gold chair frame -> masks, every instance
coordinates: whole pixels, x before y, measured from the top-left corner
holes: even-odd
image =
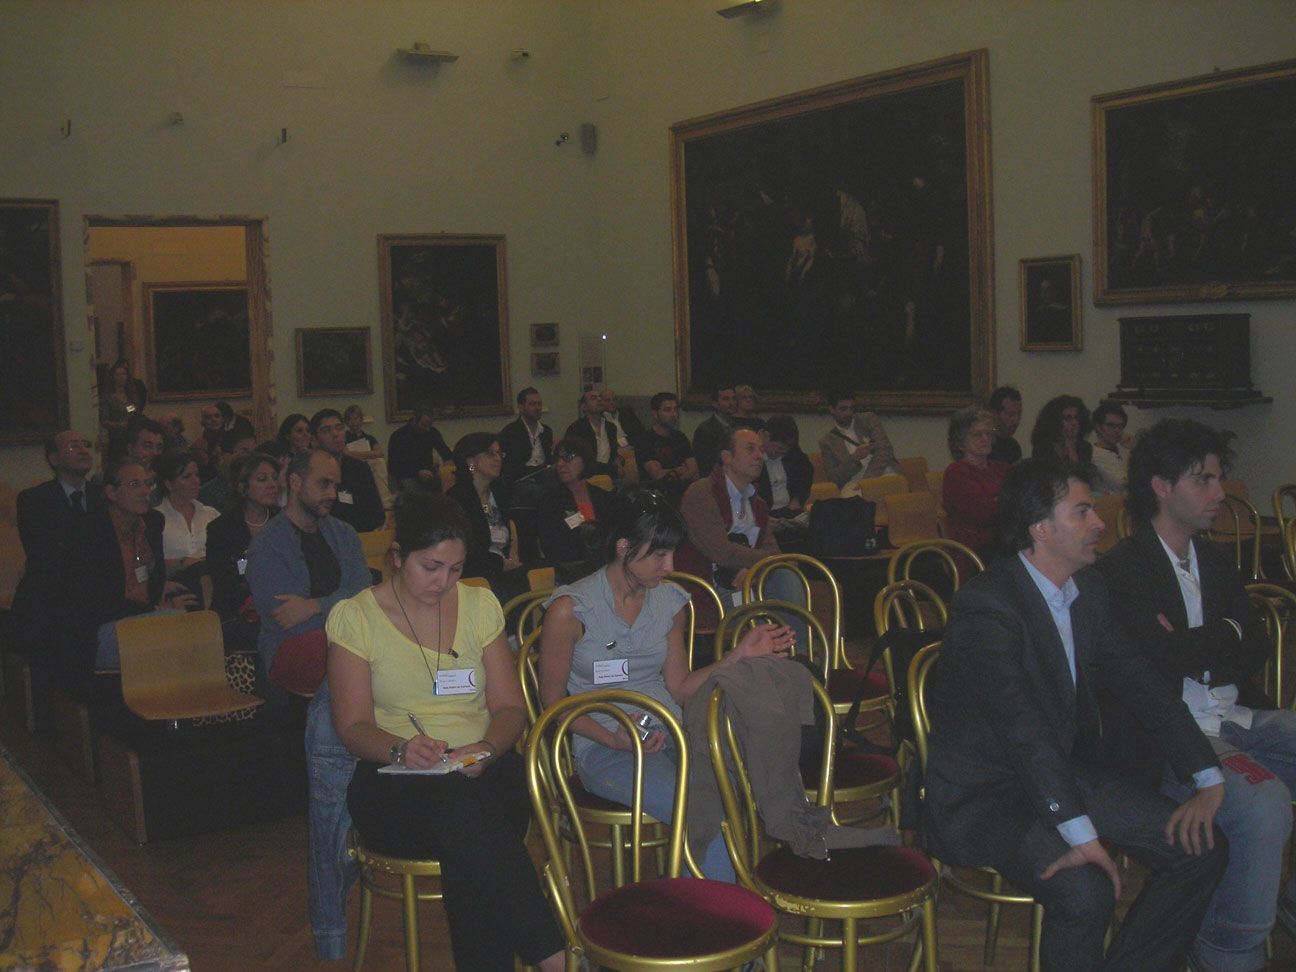
[[[927,972],[936,972],[935,878],[910,892],[885,898],[848,901],[816,899],[781,891],[764,883],[759,874],[761,836],[754,796],[732,723],[720,713],[724,689],[715,687],[708,702],[708,750],[726,815],[720,826],[740,885],[759,893],[780,913],[807,918],[809,925],[805,933],[782,930],[781,939],[807,948],[803,968],[812,968],[816,949],[841,948],[843,972],[854,972],[858,967],[858,948],[889,942],[908,933],[918,924],[918,939],[909,969],[916,969],[920,953]],[[894,916],[902,919],[896,927],[869,934],[860,934],[858,922]],[[831,785],[820,786],[815,802],[819,807],[830,807]],[[841,936],[825,936],[823,929],[824,920],[841,921]],[[832,764],[832,738],[825,754],[825,768]],[[828,731],[835,736],[835,724]]]
[[[1290,704],[1286,704],[1284,687],[1285,675],[1283,668],[1286,630],[1290,621],[1296,616],[1296,593],[1282,586],[1266,582],[1254,582],[1246,585],[1247,594],[1265,626],[1273,646],[1273,653],[1266,665],[1264,675],[1264,690],[1279,708],[1290,708],[1296,711],[1296,695]]]
[[[1030,905],[1032,909],[1028,967],[1031,972],[1040,972],[1040,946],[1044,909],[1032,896],[1019,893],[1004,892],[1003,877],[991,867],[982,867],[974,869],[988,876],[991,885],[988,890],[969,883],[954,873],[953,868],[944,868],[934,856],[931,860],[937,868],[941,883],[975,899],[987,902],[990,908],[983,957],[984,964],[993,965],[998,938],[1000,909],[1002,905]],[[909,701],[920,768],[926,770],[930,724],[926,703],[927,680],[941,650],[941,642],[934,642],[921,649],[912,660],[907,677]],[[924,795],[925,787],[920,789],[920,800]]]
[[[618,706],[623,704],[648,713],[665,729],[677,750],[676,782],[672,814],[665,847],[666,876],[679,878],[686,863],[696,876],[697,870],[689,856],[685,837],[689,755],[683,729],[671,712],[655,699],[627,690],[598,690],[568,697],[544,711],[528,736],[526,751],[526,770],[530,797],[548,857],[542,872],[556,916],[568,943],[567,970],[575,972],[582,956],[593,966],[604,966],[624,972],[656,972],[685,968],[699,972],[714,972],[737,968],[763,954],[771,972],[778,969],[777,943],[778,923],[774,921],[766,934],[743,947],[711,955],[657,959],[622,954],[601,948],[583,934],[566,852],[554,821],[563,813],[570,820],[578,820],[579,809],[560,756],[574,721],[597,710],[624,725],[632,743],[636,767],[630,809],[630,851],[631,884],[640,882],[644,842],[643,825],[653,819],[643,813],[643,748],[629,714]],[[573,826],[575,842],[586,876],[593,875],[592,845],[581,826]],[[594,900],[591,880],[587,885]]]
[[[900,580],[909,580],[913,562],[922,555],[935,556],[951,577],[954,590],[960,585],[956,556],[960,555],[968,559],[979,573],[984,571],[984,563],[972,549],[957,541],[939,538],[912,541],[898,548],[887,563],[887,584]]]
[[[435,889],[419,891],[416,881],[421,878],[441,878],[441,862],[434,859],[417,860],[400,858],[379,854],[363,846],[356,831],[352,830],[349,836],[350,854],[359,862],[360,903],[359,926],[353,972],[361,972],[369,941],[374,895],[395,900],[401,900],[407,972],[420,972],[417,903],[424,901],[442,900],[443,892],[439,885]],[[400,878],[399,889],[385,886],[375,877],[379,874]]]
[[[713,604],[717,613],[718,624],[723,621],[726,611],[724,602],[713,585],[701,577],[686,572],[670,571],[665,578],[675,583],[691,596],[686,604],[687,622],[685,646],[689,670],[693,669],[694,640],[697,634],[696,625],[696,607],[694,603],[694,590]]]
[[[1220,543],[1232,543],[1234,550],[1234,558],[1237,569],[1252,582],[1265,580],[1261,564],[1261,517],[1255,506],[1245,497],[1231,493],[1225,493],[1219,517],[1207,532],[1210,540]],[[1219,520],[1226,517],[1231,529],[1219,525]],[[1247,546],[1251,549],[1249,555],[1244,551]]]

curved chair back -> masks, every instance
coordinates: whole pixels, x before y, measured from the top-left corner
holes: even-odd
[[[1286,522],[1282,532],[1282,554],[1284,570],[1289,580],[1296,580],[1296,516]]]
[[[1296,594],[1284,586],[1263,582],[1246,584],[1248,596],[1266,629],[1274,649],[1264,669],[1264,690],[1280,708],[1288,707],[1284,685],[1285,681],[1283,667],[1286,628],[1296,613]],[[1296,708],[1296,696],[1291,705]]]
[[[835,498],[840,497],[841,492],[838,486],[830,481],[812,483],[808,503],[813,503],[823,499]]]
[[[1296,483],[1287,483],[1279,486],[1275,489],[1271,497],[1272,505],[1280,527],[1284,528],[1289,520],[1296,518]],[[1293,508],[1292,514],[1288,516],[1286,509],[1289,503]]]
[[[917,457],[897,458],[896,462],[900,469],[901,474],[906,478],[911,492],[930,491],[930,486],[927,475],[929,470],[928,463],[925,457]]]
[[[961,573],[971,576],[984,572],[984,564],[979,556],[967,546],[956,541],[936,538],[916,541],[906,544],[895,551],[888,563],[887,583],[912,579],[916,563],[935,561],[949,581],[953,591],[957,591],[962,580]]]
[[[517,663],[518,673],[528,717],[528,725],[533,725],[538,719],[543,708],[540,697],[538,666],[538,656],[539,641],[542,634],[542,626],[537,626],[521,643],[517,655]]]
[[[690,597],[687,609],[686,649],[690,670],[693,666],[694,641],[698,634],[708,634],[715,631],[727,611],[724,602],[713,585],[700,576],[680,571],[670,571],[665,578],[680,586]]]
[[[914,580],[900,580],[888,584],[879,591],[874,600],[874,617],[875,629],[880,636],[886,633],[893,624],[903,628],[924,631],[930,628],[943,629],[948,619],[948,610],[945,602],[935,590],[923,582]]]
[[[925,773],[928,753],[928,738],[930,730],[930,721],[927,709],[926,693],[931,671],[938,659],[941,646],[941,642],[934,642],[919,650],[912,660],[907,676],[907,684],[911,718],[914,729],[915,742],[921,768]]]
[[[1264,575],[1261,566],[1260,513],[1245,497],[1226,492],[1217,519],[1208,531],[1210,539],[1219,543],[1233,545],[1235,567],[1250,581],[1261,581]]]
[[[842,613],[842,597],[840,587],[835,577],[824,563],[808,555],[796,553],[784,553],[766,557],[749,569],[743,583],[743,599],[745,603],[764,599],[766,581],[773,570],[780,568],[788,570],[795,575],[805,593],[805,605],[811,612],[815,612],[815,587],[818,586],[821,608],[826,598],[829,617],[827,633],[830,639],[832,656],[830,662],[830,668],[840,668],[845,662]]]
[[[534,629],[538,627],[544,612],[544,604],[553,592],[547,589],[526,591],[516,596],[503,605],[502,611],[505,621],[505,630],[509,631],[512,624],[512,637],[516,638],[516,644],[520,645],[527,635]]]
[[[714,656],[717,661],[736,646],[743,634],[758,623],[770,622],[783,625],[786,615],[795,615],[807,625],[810,644],[805,646],[796,645],[797,655],[804,650],[811,663],[821,673],[823,681],[827,681],[833,651],[822,623],[807,608],[789,601],[772,599],[743,604],[724,617],[714,636]]]
[[[917,492],[897,493],[883,497],[882,504],[885,509],[889,540],[892,546],[901,547],[912,542],[940,538],[936,495],[927,490]]]

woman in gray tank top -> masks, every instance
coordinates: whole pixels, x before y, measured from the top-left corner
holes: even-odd
[[[540,649],[540,692],[546,707],[568,695],[604,688],[628,689],[648,695],[679,716],[681,704],[706,681],[713,666],[690,672],[684,642],[686,592],[664,578],[673,568],[673,552],[686,535],[680,514],[653,490],[630,489],[614,498],[605,545],[605,566],[577,583],[558,588],[548,602]],[[582,784],[592,793],[628,806],[631,802],[634,759],[632,744],[623,726],[608,716],[594,714],[576,722],[575,762]],[[662,822],[670,821],[677,757],[663,730],[653,729],[646,738],[643,798],[644,811]],[[718,666],[740,658],[791,652],[795,637],[786,626],[765,625],[751,630]],[[714,838],[699,866],[708,878],[733,881],[734,874],[722,837]]]

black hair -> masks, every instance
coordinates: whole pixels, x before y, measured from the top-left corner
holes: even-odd
[[[339,422],[343,422],[343,416],[337,409],[327,407],[317,411],[309,420],[310,429],[313,436],[317,433],[319,425],[325,420],[329,418],[336,418]]]
[[[1092,486],[1091,476],[1086,467],[1053,459],[1025,459],[1010,468],[999,494],[992,520],[1000,543],[1006,551],[1015,552],[1032,547],[1034,542],[1029,532],[1031,526],[1051,517],[1057,504],[1066,494],[1073,479]]]
[[[190,463],[197,463],[197,455],[190,449],[172,449],[162,453],[154,460],[153,469],[158,484],[165,490],[166,483],[174,481]]]
[[[262,454],[274,458],[276,460],[289,455],[290,449],[285,441],[278,439],[273,439],[261,443],[256,446],[254,452]]]
[[[1022,402],[1022,396],[1019,390],[1009,384],[996,388],[991,394],[987,402],[987,407],[993,412],[1000,411],[1005,401]]]
[[[114,488],[120,487],[121,470],[129,466],[137,466],[148,471],[141,461],[127,455],[118,458],[110,462],[103,471],[102,482],[104,486],[110,486]]]
[[[128,419],[125,431],[125,441],[128,446],[136,444],[140,433],[148,431],[165,439],[165,430],[157,421],[141,413],[136,413]]]
[[[1232,458],[1223,434],[1217,430],[1191,419],[1163,419],[1140,435],[1129,459],[1127,507],[1137,525],[1146,525],[1158,513],[1159,501],[1152,487],[1152,477],[1160,477],[1174,485],[1182,475],[1203,464],[1209,454],[1218,456],[1223,470],[1227,472]]]
[[[447,541],[457,541],[467,548],[470,529],[465,513],[455,500],[442,494],[418,490],[407,490],[397,495],[394,506],[394,539],[402,557]]]
[[[526,399],[529,395],[534,394],[538,395],[541,393],[534,387],[528,386],[518,392],[516,398],[516,404],[520,406],[524,405]]]
[[[216,402],[214,407],[219,411],[224,422],[229,422],[233,420],[235,415],[233,407],[226,401],[222,400]]]
[[[713,402],[718,402],[723,391],[732,390],[736,391],[736,385],[732,382],[728,383],[721,383],[714,386],[712,390],[712,398]]]
[[[574,454],[583,461],[583,478],[592,474],[595,461],[594,453],[588,441],[580,437],[570,436],[559,440],[553,447],[552,454],[556,459],[560,453],[567,452]]]
[[[357,414],[363,418],[363,410],[361,406],[357,404],[350,404],[344,411],[344,421],[349,419],[352,415]]]
[[[454,448],[453,453],[456,466],[456,482],[471,482],[471,471],[469,467],[469,460],[473,457],[489,450],[492,445],[498,441],[497,436],[492,433],[478,431],[469,433],[459,439]]]
[[[233,453],[238,442],[250,439],[255,443],[255,434],[245,428],[237,428],[222,433],[219,439],[219,445],[222,452],[227,453]]]
[[[309,428],[310,423],[310,419],[305,415],[301,413],[291,413],[280,424],[276,438],[287,446],[292,428],[300,422],[306,422]]]
[[[797,445],[799,440],[799,429],[793,416],[783,413],[777,413],[770,416],[766,422],[765,429],[770,439],[786,446],[793,447]]]
[[[432,407],[427,402],[417,402],[411,408],[411,415],[409,421],[416,424],[422,417],[433,417]]]
[[[50,456],[56,456],[60,450],[58,444],[58,436],[69,430],[64,429],[51,434],[44,439],[44,454],[48,465],[54,470],[55,465]]]
[[[619,541],[625,539],[629,545],[622,563],[631,562],[642,554],[665,550],[675,550],[688,537],[685,524],[679,512],[657,491],[640,485],[629,485],[617,491],[612,500],[604,546],[604,562],[610,565],[618,560],[616,548]]]
[[[1051,452],[1056,444],[1063,440],[1063,412],[1068,408],[1076,408],[1079,425],[1078,439],[1083,440],[1090,432],[1090,413],[1081,398],[1071,395],[1060,395],[1048,401],[1039,412],[1031,434],[1032,449],[1037,453]]]
[[[229,489],[226,493],[223,505],[223,512],[241,516],[246,495],[246,490],[251,477],[260,466],[268,465],[274,470],[277,478],[279,469],[278,460],[272,455],[257,450],[237,459],[231,464],[228,475]]]
[[[826,405],[830,408],[835,407],[841,400],[848,399],[854,400],[856,396],[853,391],[844,389],[839,387],[830,387],[824,393]]]
[[[1095,429],[1102,425],[1108,415],[1116,415],[1128,423],[1128,415],[1122,406],[1116,402],[1102,401],[1094,410],[1091,417],[1091,426]]]
[[[654,412],[658,411],[663,403],[667,401],[674,401],[678,403],[678,395],[672,392],[666,391],[654,394],[650,400],[650,409]]]

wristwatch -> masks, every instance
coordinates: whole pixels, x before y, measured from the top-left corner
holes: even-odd
[[[406,741],[402,741],[391,746],[389,750],[389,761],[391,765],[400,766],[404,765],[404,760]]]

